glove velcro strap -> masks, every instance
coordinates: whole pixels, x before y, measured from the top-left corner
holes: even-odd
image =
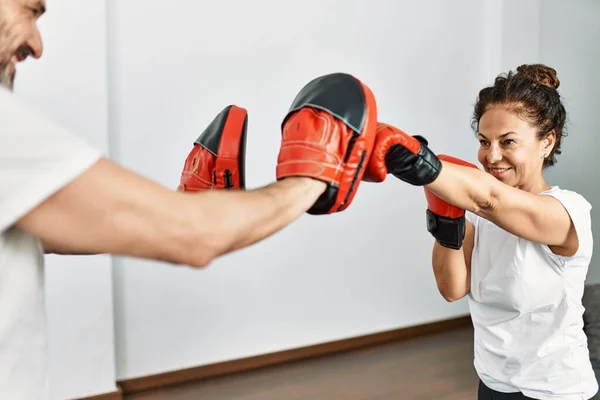
[[[455,218],[456,219],[441,216],[434,213],[427,209],[426,213],[427,229],[437,241],[441,245],[445,247],[457,250],[461,248],[465,233],[465,217]]]
[[[427,147],[422,143],[417,153],[413,153],[404,146],[396,145],[392,146],[386,155],[386,166],[389,173],[401,180],[415,186],[423,186],[434,181],[438,176],[441,170],[442,164],[435,154]]]

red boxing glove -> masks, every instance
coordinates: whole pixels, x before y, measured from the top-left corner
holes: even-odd
[[[248,115],[246,109],[231,105],[220,112],[194,143],[192,150],[186,158],[177,191],[197,191],[217,189],[245,189],[245,149]]]
[[[362,180],[370,182],[383,182],[389,173],[405,182],[417,186],[423,186],[436,179],[441,169],[441,164],[437,157],[427,146],[427,141],[424,137],[417,135],[412,136],[391,125],[379,122],[377,128],[375,145],[364,176]]]
[[[461,208],[448,203],[438,197],[432,192],[425,187],[425,194],[428,205],[428,208],[426,212],[427,230],[432,234],[439,244],[445,247],[457,250],[461,248],[465,233],[465,210]],[[437,159],[459,165],[475,168],[479,168],[470,163],[451,156],[443,155],[439,155]]]
[[[351,204],[363,176],[374,145],[377,122],[377,108],[374,96],[370,89],[355,77],[342,73],[335,73],[316,78],[308,83],[295,98],[282,124],[282,141],[277,161],[276,176],[278,180],[293,176],[308,177],[327,183],[327,189],[307,212],[311,214],[327,214],[343,211]]]

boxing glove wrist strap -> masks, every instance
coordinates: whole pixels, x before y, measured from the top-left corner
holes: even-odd
[[[434,213],[428,209],[426,210],[427,229],[433,236],[439,244],[445,247],[458,250],[462,247],[462,243],[465,235],[465,220],[464,216],[455,219],[441,216]]]
[[[427,146],[427,141],[420,136],[416,135],[412,137],[421,143],[417,153],[413,153],[404,146],[398,145],[391,146],[386,155],[385,161],[388,172],[397,178],[415,186],[423,186],[432,182],[437,178],[440,173],[442,166],[441,162],[438,158]]]

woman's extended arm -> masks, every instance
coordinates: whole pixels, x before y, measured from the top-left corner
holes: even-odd
[[[489,174],[483,171],[443,161],[440,174],[434,181],[426,185],[428,189],[447,202],[470,211],[492,222],[507,231],[517,236],[553,247],[553,251],[559,254],[567,256],[575,253],[578,247],[578,238],[569,214],[558,200],[550,196],[530,193],[504,184]]]

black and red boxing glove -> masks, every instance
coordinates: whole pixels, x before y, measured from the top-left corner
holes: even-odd
[[[192,149],[186,158],[179,182],[178,191],[197,191],[217,189],[245,189],[245,150],[248,115],[245,109],[231,104],[222,110],[194,143]]]
[[[383,182],[389,173],[408,183],[417,186],[423,186],[435,180],[441,171],[441,163],[434,153],[427,146],[427,140],[421,136],[412,136],[393,126],[380,122],[377,127],[376,138],[372,156],[369,161],[363,180],[370,182]]]
[[[399,129],[384,123],[379,123],[377,128],[376,143],[363,180],[373,182],[383,182],[389,173],[400,179],[415,186],[424,186],[434,181],[438,176],[442,167],[442,160],[460,165],[477,168],[475,165],[453,157],[444,155],[438,157],[429,149],[427,140],[419,135],[411,136]],[[465,236],[465,210],[450,204],[441,199],[426,188],[425,193],[428,204],[428,208],[426,212],[428,230],[441,245],[454,249],[460,249]]]
[[[366,85],[352,75],[341,73],[335,73],[316,78],[307,84],[296,97],[282,123],[282,141],[277,163],[276,176],[278,180],[293,176],[310,177],[327,183],[327,189],[307,212],[311,214],[328,214],[345,210],[352,202],[363,176],[374,145],[377,122],[377,107],[373,93]]]
[[[424,187],[428,207],[426,214],[427,229],[433,236],[439,244],[445,247],[457,250],[461,248],[465,235],[465,210],[461,208],[448,203],[440,198],[428,189]],[[466,161],[447,155],[439,155],[437,159],[459,165],[476,168],[478,167]]]

